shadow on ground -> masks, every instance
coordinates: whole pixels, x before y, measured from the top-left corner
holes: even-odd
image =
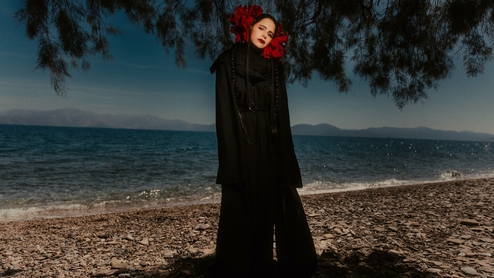
[[[346,278],[424,278],[440,277],[437,274],[421,272],[418,265],[403,262],[404,257],[385,251],[376,250],[367,256],[357,251],[343,258],[333,251],[328,250],[318,257],[318,269],[313,278],[339,277]],[[116,272],[114,276],[125,273],[129,273],[133,277],[141,275],[145,277],[170,278],[209,278],[207,268],[215,260],[213,256],[199,258],[188,258],[178,259],[171,261],[166,265],[151,270],[143,271],[135,271],[121,270]]]
[[[313,278],[339,277],[352,278],[409,278],[425,278],[440,277],[436,274],[420,272],[418,264],[411,264],[403,262],[404,257],[386,251],[376,250],[367,256],[360,252],[356,251],[349,255],[348,257],[342,258],[334,252],[330,251],[325,251],[318,259],[318,270]]]

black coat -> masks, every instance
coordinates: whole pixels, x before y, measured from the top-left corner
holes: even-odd
[[[294,149],[290,125],[287,96],[282,63],[263,58],[260,51],[252,46],[248,47],[244,44],[236,44],[220,55],[211,67],[211,73],[216,72],[216,128],[218,144],[219,165],[216,183],[221,184],[228,184],[247,183],[257,179],[265,173],[263,169],[267,169],[269,176],[275,176],[276,182],[280,182],[282,186],[302,187],[300,171]],[[275,85],[279,88],[278,95],[273,94]],[[235,80],[235,91],[231,84]],[[249,64],[248,71],[246,67],[247,58]]]

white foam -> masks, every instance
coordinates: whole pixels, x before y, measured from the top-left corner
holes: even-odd
[[[494,171],[489,173],[462,174],[455,171],[447,171],[447,172],[440,174],[437,179],[425,179],[409,180],[389,179],[373,182],[362,182],[340,183],[325,182],[319,181],[306,184],[303,188],[298,189],[298,192],[302,195],[316,194],[347,191],[362,190],[370,188],[379,188],[409,185],[451,181],[460,180],[477,179],[494,178]]]
[[[27,220],[42,218],[55,218],[64,216],[68,216],[79,215],[83,211],[87,210],[86,206],[78,204],[72,204],[68,205],[55,205],[44,207],[30,207],[12,208],[0,209],[0,222],[12,221]]]
[[[221,193],[211,193],[204,195],[171,197],[154,201],[144,200],[124,200],[102,201],[91,205],[75,204],[51,205],[36,207],[25,207],[0,209],[0,222],[20,221],[38,219],[46,219],[70,217],[87,215],[111,213],[123,211],[129,211],[137,209],[149,209],[176,206],[181,206],[197,204],[216,203],[220,201],[221,197]]]

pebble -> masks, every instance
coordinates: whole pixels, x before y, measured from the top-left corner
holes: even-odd
[[[127,264],[125,262],[118,259],[114,257],[111,260],[111,267],[117,269],[119,269],[126,268]]]
[[[476,270],[473,268],[468,267],[465,267],[461,268],[461,271],[466,274],[471,275],[476,275],[478,274]]]
[[[473,219],[463,219],[459,221],[461,222],[460,223],[464,225],[471,226],[477,226],[481,224],[477,221]]]
[[[433,268],[429,268],[425,271],[432,273],[434,273],[438,274],[442,272],[442,271],[441,269]]]

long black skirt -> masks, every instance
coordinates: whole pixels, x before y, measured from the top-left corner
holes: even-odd
[[[312,277],[316,269],[317,259],[312,238],[300,198],[295,188],[283,187],[279,185],[273,186],[251,186],[245,184],[222,185],[222,200],[216,250],[216,260],[212,270],[215,277],[295,277],[299,278]]]

